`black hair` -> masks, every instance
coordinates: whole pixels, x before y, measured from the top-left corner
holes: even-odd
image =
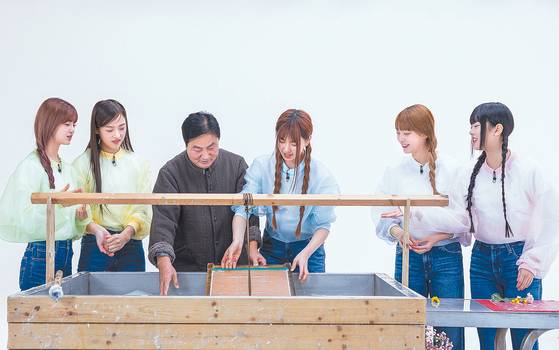
[[[215,135],[219,140],[220,136],[220,129],[219,124],[216,118],[211,114],[207,112],[200,111],[195,113],[190,114],[184,121],[181,127],[183,138],[186,145],[190,140],[199,136],[205,134],[209,133]]]
[[[129,132],[129,128],[126,111],[123,105],[118,101],[111,99],[98,101],[93,107],[90,128],[90,139],[86,149],[90,149],[90,166],[93,174],[94,186],[94,192],[98,193],[102,193],[102,180],[100,166],[100,162],[101,140],[98,131],[101,128],[122,115],[126,123],[126,133],[120,148],[130,151],[134,151],[130,139]],[[100,205],[100,211],[102,216],[105,205]]]
[[[510,237],[514,235],[508,222],[506,210],[505,189],[505,166],[508,149],[508,138],[514,128],[514,118],[509,108],[504,104],[496,102],[484,103],[476,107],[470,117],[470,124],[480,123],[480,146],[483,147],[485,139],[488,122],[493,127],[500,123],[503,127],[502,140],[501,184],[503,211],[505,222],[505,237]],[[467,197],[467,209],[470,220],[470,233],[475,232],[473,222],[471,209],[472,205],[473,190],[475,186],[475,180],[483,163],[485,162],[487,156],[485,151],[483,151],[476,163],[471,174]]]

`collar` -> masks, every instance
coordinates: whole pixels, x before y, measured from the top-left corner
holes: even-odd
[[[125,150],[122,148],[121,148],[115,153],[113,153],[107,152],[101,149],[99,153],[101,157],[111,160],[113,160],[113,157],[116,161],[117,160],[121,158],[126,154],[126,150]]]
[[[412,155],[410,155],[409,154],[407,163],[409,167],[413,169],[413,172],[416,172],[421,174],[421,170],[424,173],[428,173],[430,168],[429,167],[429,161],[424,164],[422,164],[414,159]]]
[[[287,166],[285,162],[285,161],[282,160],[282,174],[288,174],[292,177],[295,173],[295,168],[292,169]],[[298,174],[302,174],[304,170],[304,160],[301,160],[298,166],[297,167]]]
[[[496,172],[494,173],[499,174],[500,174],[502,170],[502,167],[500,166],[496,169],[491,168],[488,164],[486,159],[481,168],[490,173]],[[511,162],[514,162],[515,158],[516,158],[514,153],[509,149],[505,164],[505,168],[508,170],[511,166]]]
[[[215,171],[216,167],[216,164],[219,160],[221,156],[220,152],[217,157],[210,167],[205,169],[200,168],[193,163],[188,156],[187,152],[185,150],[184,152],[184,156],[186,159],[186,161],[188,169],[193,171],[196,173],[204,175],[207,173],[211,174]]]

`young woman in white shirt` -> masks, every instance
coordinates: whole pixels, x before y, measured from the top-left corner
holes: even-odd
[[[482,151],[472,171],[467,189],[466,208],[470,223],[470,231],[476,239],[472,252],[470,274],[472,299],[489,299],[494,292],[511,299],[518,296],[524,297],[530,292],[536,301],[542,298],[542,281],[557,253],[558,245],[557,241],[559,225],[559,197],[557,191],[545,177],[543,171],[530,160],[509,149],[509,137],[514,128],[514,118],[508,107],[501,103],[484,103],[475,108],[470,117],[472,144],[473,149]],[[493,349],[496,329],[478,328],[481,349]],[[523,338],[528,329],[511,329],[513,348],[519,349]]]
[[[435,133],[435,121],[431,112],[427,107],[418,104],[406,108],[397,115],[395,126],[397,139],[406,157],[396,165],[387,168],[377,190],[377,194],[404,195],[416,195],[449,194],[457,175],[458,165],[452,159],[439,155],[437,151],[437,139]],[[420,219],[427,208],[414,208],[410,224],[409,287],[415,291],[427,297],[437,296],[441,298],[464,298],[464,281],[460,230],[452,232],[439,231],[437,225],[424,225]],[[402,258],[403,222],[400,208],[381,207],[373,210],[373,219],[376,224],[376,233],[382,239],[392,244],[400,242],[396,247],[395,278],[401,282],[402,270]],[[464,328],[441,328],[437,330],[447,333],[454,345],[454,349],[464,349]]]

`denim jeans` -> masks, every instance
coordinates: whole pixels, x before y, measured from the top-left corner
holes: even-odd
[[[470,271],[471,289],[472,299],[490,299],[493,293],[498,293],[502,296],[509,298],[513,298],[518,296],[525,297],[529,291],[536,300],[541,300],[542,294],[542,283],[541,279],[534,279],[531,285],[526,289],[519,292],[516,288],[518,269],[516,262],[523,252],[524,242],[518,242],[507,244],[487,244],[476,240],[472,252]],[[494,341],[496,334],[496,330],[492,328],[477,328],[481,350],[494,349]],[[530,330],[526,329],[511,329],[511,333],[513,349],[519,349],[524,335]],[[537,342],[532,349],[538,349]]]
[[[28,244],[21,261],[20,267],[19,286],[22,291],[44,284],[46,281],[46,241],[30,242]],[[63,240],[59,241],[55,241],[55,271],[62,270],[64,276],[69,276],[72,272],[72,259],[73,255],[72,240]]]
[[[310,239],[297,241],[286,243],[275,239],[269,236],[268,232],[264,232],[262,244],[260,252],[266,260],[268,264],[280,264],[291,263],[294,259],[307,245],[310,241]],[[307,265],[309,272],[313,273],[320,272],[325,272],[325,252],[324,247],[322,244],[308,259]],[[298,272],[300,268],[296,267],[295,272]]]
[[[436,296],[440,298],[464,298],[464,278],[462,254],[460,243],[455,242],[442,246],[436,246],[426,253],[422,254],[418,254],[410,250],[409,253],[409,288],[426,297],[431,297]],[[445,332],[454,345],[453,350],[464,350],[464,328],[452,327],[436,327],[436,332]],[[397,281],[401,282],[402,272],[402,249],[398,244],[396,248],[395,277]]]
[[[81,251],[78,266],[78,272],[84,271],[97,272],[105,271],[118,272],[141,272],[145,271],[145,255],[141,240],[130,239],[124,246],[111,257],[101,252],[97,246],[95,234],[85,234],[81,241]],[[108,231],[113,234],[120,232]]]

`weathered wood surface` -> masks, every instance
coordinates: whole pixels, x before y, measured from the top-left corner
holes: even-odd
[[[262,325],[216,324],[212,325],[202,324],[69,324],[34,324],[31,328],[30,324],[10,324],[8,346],[12,349],[183,349],[306,349],[424,349],[424,325],[400,325],[396,326],[378,325]]]
[[[13,296],[8,298],[8,322],[13,323],[200,323],[246,323],[323,324],[413,324],[417,325],[425,323],[425,302],[423,298],[385,297],[237,297],[135,296],[65,296],[56,303],[46,296]]]

